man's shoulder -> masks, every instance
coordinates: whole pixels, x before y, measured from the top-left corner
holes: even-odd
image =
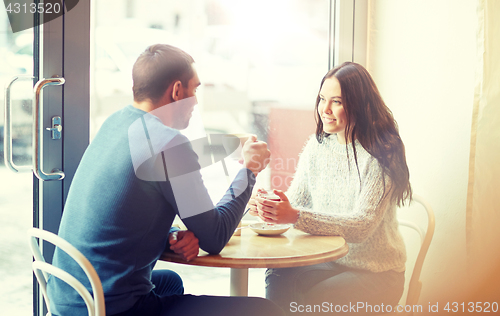
[[[141,117],[142,114],[136,108],[137,112],[133,110],[136,109],[129,105],[121,109],[114,112],[106,118],[104,119],[102,124],[99,128],[99,134],[103,131],[110,130],[114,131],[118,128],[122,128],[128,126],[133,122]]]

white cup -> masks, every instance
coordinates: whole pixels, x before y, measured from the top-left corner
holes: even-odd
[[[280,201],[281,199],[280,197],[272,192],[263,192],[258,194],[259,197],[273,201]]]

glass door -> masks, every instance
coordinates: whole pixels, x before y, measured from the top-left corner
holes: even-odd
[[[0,67],[0,84],[2,91],[0,98],[1,105],[0,110],[0,228],[0,284],[0,315],[30,315],[33,309],[32,304],[32,295],[33,275],[31,269],[31,256],[26,237],[26,232],[33,223],[33,176],[31,172],[32,132],[32,94],[34,69],[33,48],[34,32],[33,28],[13,33],[6,11],[1,8],[0,13]],[[5,119],[4,104],[6,96],[10,98],[10,102],[12,109],[10,117],[11,123],[11,128],[7,129]],[[12,145],[6,148],[12,158],[11,162],[4,163],[4,136],[10,136],[12,140]],[[9,87],[10,93],[6,95],[3,91],[3,87]]]
[[[1,140],[0,189],[0,255],[2,259],[0,265],[0,314],[23,315],[45,315],[41,296],[38,291],[31,269],[32,260],[26,235],[27,229],[32,226],[39,227],[52,232],[57,232],[66,195],[74,173],[81,157],[89,141],[89,58],[90,1],[66,1],[66,7],[57,17],[42,10],[21,15],[6,3],[6,10],[0,11],[0,83],[5,90],[1,97],[2,101],[0,125]],[[42,4],[37,1],[22,1],[29,9],[33,2],[39,6],[46,6],[53,2],[52,9],[62,1],[46,1]],[[44,246],[44,256],[47,261],[51,261],[53,249]],[[31,27],[18,28],[31,22]],[[7,102],[8,111],[4,110],[5,98]]]

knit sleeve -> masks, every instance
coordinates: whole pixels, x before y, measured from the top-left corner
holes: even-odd
[[[309,156],[310,158],[309,152],[312,146],[311,139],[305,144],[304,148],[299,157],[299,159],[294,177],[286,193],[287,196],[292,206],[299,209],[308,209],[312,208],[312,201],[309,189],[308,182],[309,177],[308,174]]]
[[[322,235],[338,235],[344,237],[348,243],[359,243],[364,241],[371,236],[382,220],[390,202],[384,189],[390,187],[389,178],[384,176],[380,167],[376,159],[372,159],[365,167],[364,170],[360,170],[361,184],[361,188],[353,207],[353,210],[344,210],[338,213],[331,214],[324,214],[327,212],[320,212],[313,207],[306,209],[301,207],[299,218],[294,227],[311,234]],[[346,192],[346,194],[356,194],[356,192]]]

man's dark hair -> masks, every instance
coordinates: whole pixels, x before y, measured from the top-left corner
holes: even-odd
[[[156,44],[148,47],[138,58],[133,67],[132,73],[133,83],[133,91],[134,101],[139,102],[149,99],[155,104],[163,96],[169,85],[176,81],[180,80],[183,86],[187,87],[189,80],[193,77],[194,73],[191,65],[195,61],[192,57],[181,49],[170,45],[162,44]]]

